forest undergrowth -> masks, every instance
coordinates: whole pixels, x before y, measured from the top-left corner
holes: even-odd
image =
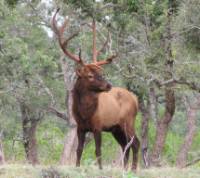
[[[126,171],[121,168],[117,167],[111,167],[105,164],[103,170],[99,170],[96,166],[82,166],[78,168],[74,166],[60,166],[56,165],[50,166],[43,166],[41,165],[33,166],[26,164],[6,164],[8,165],[1,166],[0,169],[0,178],[199,178],[200,173],[200,169],[193,167],[188,168],[180,169],[173,167],[166,167],[152,168],[148,169],[138,168],[137,172],[135,173],[134,174],[131,170]]]

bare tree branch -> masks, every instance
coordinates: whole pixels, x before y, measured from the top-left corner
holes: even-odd
[[[191,89],[198,92],[199,94],[200,92],[200,86],[196,83],[192,81],[187,81],[186,79],[182,78],[179,79],[173,78],[170,79],[165,81],[161,81],[155,78],[151,80],[154,81],[157,85],[158,87],[167,86],[165,85],[176,84],[185,85],[187,86]]]
[[[50,106],[48,109],[48,113],[49,112],[64,120],[68,122],[66,123],[69,124],[69,119],[66,113],[58,111],[56,108]]]

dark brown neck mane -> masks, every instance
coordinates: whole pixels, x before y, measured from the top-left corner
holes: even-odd
[[[78,78],[73,89],[73,113],[76,120],[80,125],[84,125],[84,127],[89,127],[90,123],[90,120],[94,114],[98,105],[98,92],[95,92],[87,89],[84,84],[81,78]],[[85,128],[90,130],[92,128]],[[89,124],[86,124],[87,123]]]

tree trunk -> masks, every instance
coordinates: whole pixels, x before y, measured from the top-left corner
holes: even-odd
[[[38,120],[35,119],[30,116],[34,114],[32,112],[31,114],[29,107],[25,105],[27,104],[21,102],[20,105],[21,112],[22,116],[22,121],[23,139],[23,143],[26,155],[26,157],[29,163],[34,165],[39,163],[38,156],[37,148],[36,133],[36,129],[38,124]]]
[[[74,82],[74,78],[71,73],[74,73],[70,69],[66,61],[65,62],[65,57],[61,55],[60,61],[61,63],[62,71],[64,75],[64,79],[66,94],[66,99],[65,104],[66,102],[67,113],[69,121],[70,129],[67,134],[65,138],[63,151],[61,155],[60,162],[61,165],[70,164],[74,164],[76,159],[76,149],[78,144],[77,133],[77,128],[75,120],[73,116],[72,109],[72,104],[73,100],[72,95],[72,90]]]
[[[148,167],[149,165],[148,148],[148,133],[149,117],[149,101],[146,107],[143,100],[142,102],[141,100],[140,105],[140,109],[142,113],[141,134],[141,148],[142,156],[145,167]]]
[[[60,159],[60,164],[62,165],[71,164],[75,163],[76,157],[76,150],[78,143],[77,134],[77,130],[76,123],[73,116],[72,111],[72,91],[68,91],[67,103],[68,112],[70,127],[70,129],[67,134],[65,140],[64,144],[64,148]]]
[[[5,163],[5,158],[4,156],[3,145],[0,137],[0,165],[6,164]]]
[[[155,90],[155,88],[151,87],[149,90],[149,110],[150,118],[153,119],[154,123],[156,123],[158,114],[158,108],[156,95]]]
[[[166,103],[166,110],[164,114],[163,118],[157,121],[156,136],[155,142],[151,156],[151,164],[156,165],[158,165],[160,160],[161,154],[164,147],[165,142],[168,130],[169,125],[173,117],[175,110],[175,100],[174,91],[170,89],[166,89],[165,93]]]
[[[200,96],[199,99],[198,103],[193,103],[192,105],[186,104],[187,116],[187,132],[185,136],[185,138],[183,144],[182,144],[179,152],[177,158],[176,162],[176,166],[182,168],[186,166],[187,164],[187,160],[188,152],[192,144],[194,136],[195,136],[196,130],[197,112],[200,106]]]
[[[38,156],[37,148],[36,133],[37,123],[35,122],[31,122],[30,125],[31,126],[23,125],[23,132],[24,146],[26,154],[26,155],[28,162],[34,165],[39,163]]]
[[[77,131],[76,127],[71,129],[70,130],[67,134],[65,139],[63,151],[60,159],[60,164],[62,165],[71,164],[75,163],[76,157],[76,151],[75,153],[77,146],[78,141],[77,138]]]

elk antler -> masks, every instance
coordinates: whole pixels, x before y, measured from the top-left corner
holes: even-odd
[[[107,38],[105,42],[99,51],[97,51],[96,46],[96,23],[94,19],[93,18],[93,22],[91,27],[93,32],[93,55],[92,59],[93,63],[91,64],[94,64],[98,66],[101,66],[102,65],[111,63],[114,58],[118,56],[116,54],[111,56],[106,59],[99,61],[97,61],[97,58],[99,55],[107,45],[108,44],[110,35],[108,31],[108,35]]]
[[[59,43],[60,46],[65,55],[67,56],[76,62],[80,63],[81,65],[85,65],[82,60],[81,57],[81,51],[79,52],[79,56],[73,54],[69,51],[66,49],[69,41],[78,35],[78,32],[71,35],[69,38],[65,39],[64,38],[64,31],[67,25],[67,20],[66,18],[64,22],[59,29],[57,26],[56,17],[56,16],[60,9],[58,8],[53,16],[52,21],[52,28],[56,35],[57,35]],[[111,63],[114,58],[118,56],[116,54],[111,56],[106,59],[99,61],[97,61],[97,58],[99,55],[107,45],[109,41],[110,36],[109,32],[107,38],[107,39],[99,51],[97,51],[96,46],[96,23],[94,19],[93,20],[92,25],[89,25],[90,28],[92,28],[93,36],[93,52],[92,61],[94,62],[90,63],[97,66],[102,66],[102,65]]]
[[[78,32],[73,34],[68,38],[66,39],[64,39],[63,34],[64,36],[64,31],[66,27],[68,22],[66,18],[64,22],[59,29],[57,26],[56,17],[56,16],[60,9],[58,8],[53,16],[52,21],[52,28],[55,34],[57,35],[59,43],[60,46],[65,55],[67,56],[76,62],[77,62],[83,65],[83,62],[80,57],[73,54],[71,52],[66,49],[69,41],[78,35]]]

